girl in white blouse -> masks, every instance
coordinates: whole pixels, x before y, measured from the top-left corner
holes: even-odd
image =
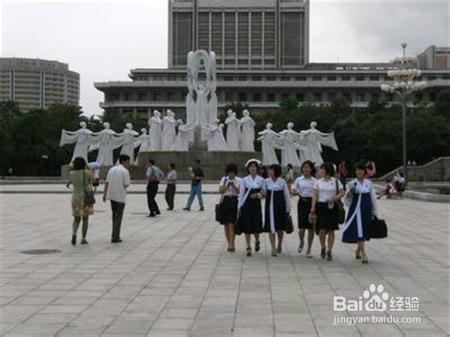
[[[253,234],[255,238],[255,250],[257,253],[260,249],[260,243],[259,236],[262,231],[262,212],[261,199],[264,197],[265,183],[264,179],[258,175],[260,168],[260,162],[255,159],[251,159],[246,164],[248,175],[240,181],[239,197],[238,204],[239,214],[237,226],[237,233],[244,233],[245,235],[247,247],[247,256],[252,256],[251,241],[251,235]]]
[[[306,254],[306,257],[312,258],[311,249],[314,236],[314,230],[313,225],[310,221],[310,213],[312,204],[313,190],[315,184],[317,180],[314,178],[316,171],[314,164],[310,161],[304,161],[301,167],[302,176],[297,178],[294,183],[292,189],[292,193],[299,196],[297,211],[298,211],[298,223],[300,244],[297,252],[302,253],[304,246],[305,231],[308,230],[308,242]]]
[[[323,163],[319,168],[319,174],[321,178],[318,180],[314,186],[311,213],[314,214],[317,212],[317,226],[321,247],[321,258],[331,261],[332,259],[332,250],[335,236],[334,231],[339,229],[338,225],[339,219],[338,201],[345,195],[342,184],[337,179],[333,178],[335,172],[333,163]],[[325,242],[328,236],[327,245]]]
[[[291,205],[289,189],[286,181],[280,177],[282,171],[281,166],[275,164],[268,167],[268,177],[265,182],[266,186],[265,218],[264,233],[268,231],[272,249],[272,256],[276,256],[277,254],[282,252],[283,231],[285,231],[288,223],[288,217],[290,213]],[[275,236],[276,232],[278,239],[278,244],[276,249]]]

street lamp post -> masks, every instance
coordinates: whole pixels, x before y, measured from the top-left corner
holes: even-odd
[[[422,90],[427,87],[427,83],[423,81],[416,81],[417,78],[421,76],[421,71],[417,69],[418,63],[417,58],[406,56],[406,50],[407,44],[402,42],[403,55],[392,60],[393,69],[388,71],[387,74],[392,80],[392,81],[381,84],[381,90],[390,93],[395,94],[399,97],[402,108],[402,162],[405,184],[408,180],[407,165],[407,138],[406,115],[407,106],[409,97],[415,92]]]

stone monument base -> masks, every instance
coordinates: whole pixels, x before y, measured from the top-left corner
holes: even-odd
[[[180,180],[190,180],[188,168],[193,166],[195,158],[201,160],[201,166],[204,171],[206,180],[217,180],[224,175],[225,166],[229,163],[235,163],[239,169],[239,176],[247,175],[244,165],[247,160],[254,158],[261,160],[262,156],[260,152],[218,152],[196,151],[183,152],[161,151],[143,152],[138,155],[138,166],[134,167],[133,174],[135,179],[141,179],[145,178],[145,171],[148,159],[153,159],[158,167],[165,172],[167,172],[167,168],[170,163],[175,163],[178,176]]]

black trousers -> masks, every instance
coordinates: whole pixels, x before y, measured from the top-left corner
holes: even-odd
[[[114,241],[120,239],[121,226],[125,205],[125,203],[118,202],[111,200],[112,218],[112,234],[111,238],[113,242]]]
[[[169,209],[173,209],[174,207],[174,200],[176,189],[176,184],[167,184],[166,190],[165,193],[165,199],[167,203]]]
[[[157,203],[155,199],[158,191],[158,186],[159,182],[155,181],[151,182],[149,182],[147,186],[147,197],[148,207],[151,214],[159,213],[160,211]]]

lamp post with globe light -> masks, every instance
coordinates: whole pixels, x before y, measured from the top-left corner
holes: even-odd
[[[381,84],[381,90],[388,93],[396,94],[399,98],[402,108],[402,147],[403,145],[402,154],[402,162],[405,184],[407,181],[407,144],[406,121],[406,110],[409,97],[415,92],[425,89],[428,84],[424,81],[416,81],[417,78],[421,76],[421,71],[417,68],[418,62],[416,57],[406,56],[406,51],[407,43],[403,42],[401,45],[403,50],[403,54],[401,57],[397,57],[392,60],[393,69],[388,71],[387,74],[392,80],[392,81]]]

